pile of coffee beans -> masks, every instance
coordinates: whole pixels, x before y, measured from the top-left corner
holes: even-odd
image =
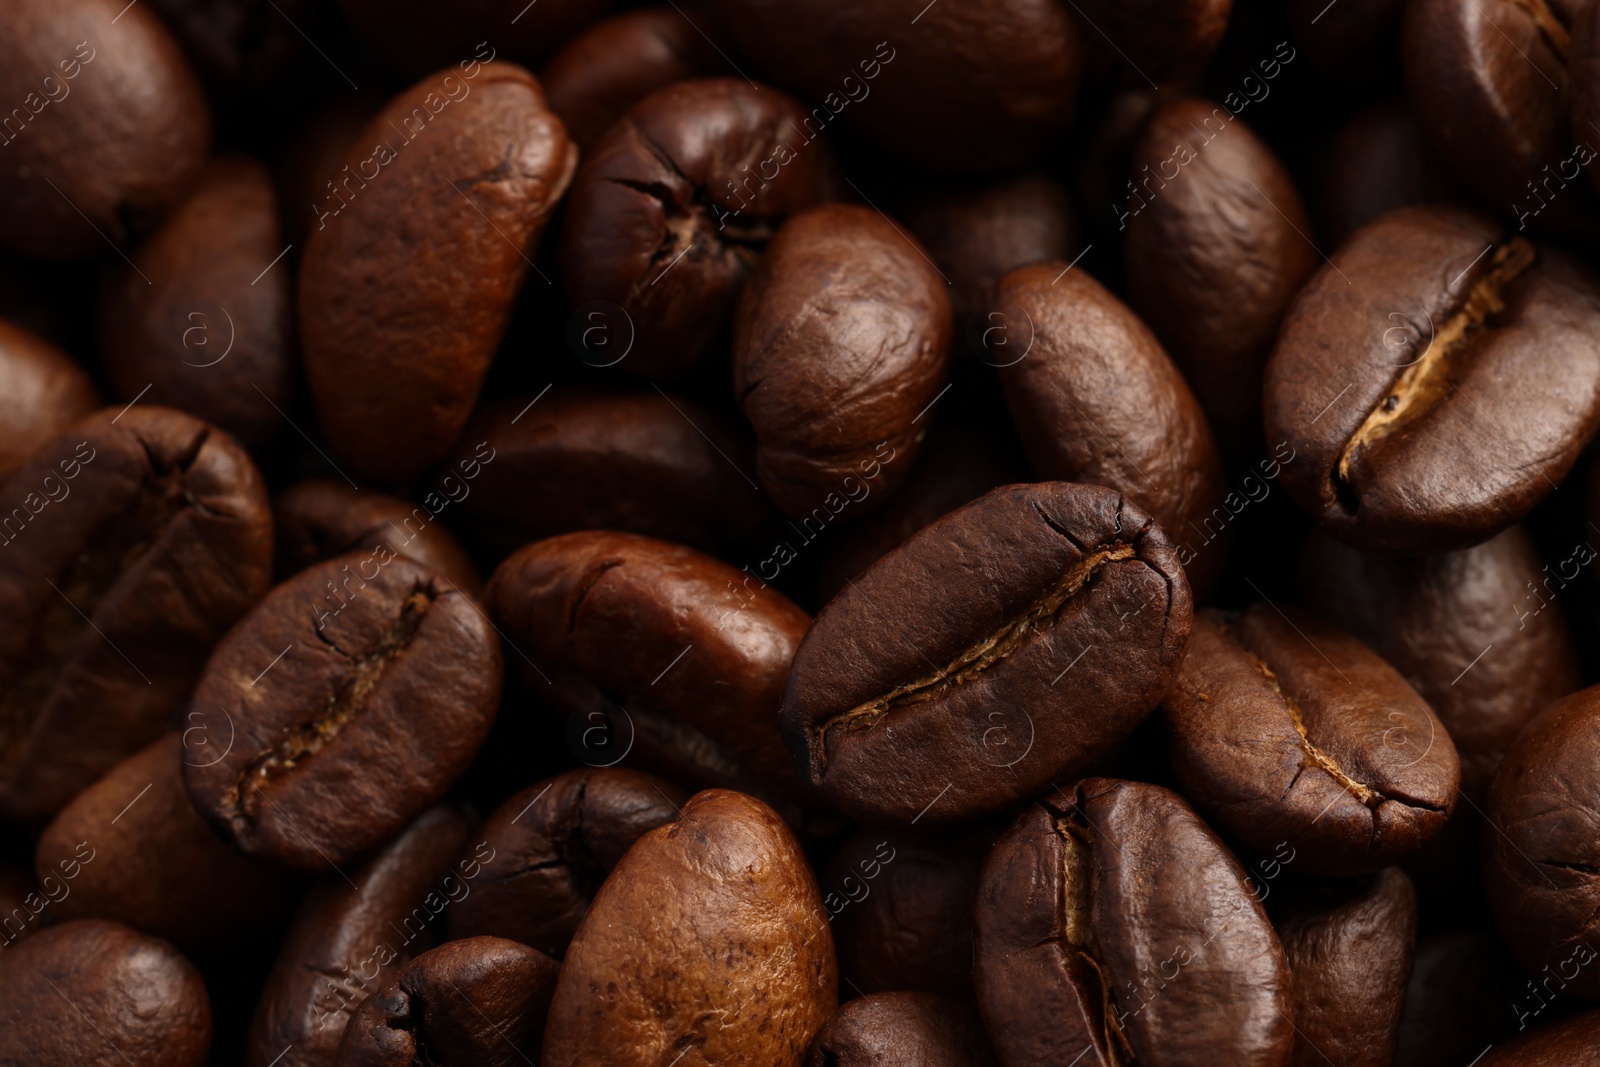
[[[1600,337],[1600,3],[1589,0],[539,0],[0,0],[0,1067],[1600,1067],[1600,684]]]

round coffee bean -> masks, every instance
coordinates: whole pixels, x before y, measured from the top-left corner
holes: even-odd
[[[81,366],[47,340],[20,326],[0,319],[0,479],[6,478],[40,447],[98,408],[101,403],[96,387]]]
[[[977,1012],[970,1003],[926,993],[888,992],[868,995],[844,1004],[818,1035],[809,1060],[810,1067],[998,1067],[983,1031]]]
[[[347,862],[383,842],[444,793],[464,770],[487,734],[498,707],[502,669],[500,643],[484,613],[468,596],[420,565],[379,545],[312,566],[275,588],[219,645],[194,692],[189,726],[219,746],[231,739],[227,752],[208,763],[185,762],[184,781],[195,807],[233,844],[248,855],[310,870]]]
[[[1005,809],[1084,767],[1143,721],[1174,681],[1190,636],[1191,591],[1166,536],[1149,516],[1117,492],[1102,487],[1055,482],[999,488],[932,524],[869,568],[819,614],[796,654],[783,702],[783,732],[805,775],[825,800],[859,821],[891,825],[947,823]]]

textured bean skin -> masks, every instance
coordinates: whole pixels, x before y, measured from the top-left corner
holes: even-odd
[[[546,1067],[573,1067],[597,1063],[628,1067],[667,1063],[677,1054],[686,1067],[736,1064],[800,1067],[816,1034],[835,1010],[838,986],[832,938],[812,874],[792,834],[774,811],[747,795],[711,789],[692,798],[675,821],[645,834],[630,850],[601,889],[574,938],[560,974],[539,1062]]]
[[[1193,613],[1190,589],[1165,535],[1149,516],[1122,495],[1103,487],[1053,482],[999,488],[939,520],[870,567],[820,613],[796,655],[783,702],[783,731],[803,774],[829,803],[867,824],[932,826],[1004,809],[1080,769],[1134,729],[1172,685],[1187,645]],[[1096,646],[1117,648],[1114,658],[1089,651]]]
[[[0,320],[0,480],[11,474],[41,446],[101,406],[98,391],[85,371],[60,349],[21,325]]]
[[[997,1062],[984,1035],[978,1014],[971,1004],[927,993],[887,992],[860,997],[843,1005],[819,1034],[808,1062],[811,1067],[996,1067]]]

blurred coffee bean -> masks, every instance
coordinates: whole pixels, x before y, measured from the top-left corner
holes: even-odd
[[[1191,81],[1201,73],[1227,31],[1233,0],[1137,0],[1131,3],[1108,0],[1089,0],[1074,12],[1098,32],[1088,36],[1096,48],[1102,41],[1133,70],[1133,75],[1142,81],[1149,79],[1162,83]]]
[[[1523,986],[1521,973],[1501,942],[1488,931],[1457,931],[1423,938],[1416,947],[1411,976],[1405,992],[1395,1067],[1458,1067],[1518,1032],[1518,1012],[1524,1016],[1521,1025],[1526,1028],[1529,1015],[1537,1015],[1545,1001]]]
[[[1326,0],[1286,0],[1284,11],[1294,45],[1303,51],[1320,72],[1346,84],[1365,84],[1395,78],[1399,51],[1399,39],[1404,0],[1342,0],[1330,7]]]
[[[44,443],[57,436],[101,405],[98,391],[83,368],[47,340],[18,325],[0,319],[0,480],[10,475]]]
[[[927,993],[909,992],[884,992],[870,995],[844,1003],[818,1035],[809,1060],[810,1067],[998,1067],[975,1008],[969,1003]]]
[[[1600,1009],[1594,1009],[1566,1021],[1551,1023],[1495,1048],[1480,1059],[1476,1067],[1595,1067],[1600,1064]]]
[[[1340,127],[1330,140],[1323,195],[1323,225],[1330,247],[1340,247],[1355,231],[1395,209],[1414,204],[1454,200],[1451,182],[1425,147],[1417,121],[1404,98],[1366,107]]]

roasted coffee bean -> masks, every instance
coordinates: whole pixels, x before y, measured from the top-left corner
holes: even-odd
[[[904,481],[925,432],[916,423],[938,396],[948,363],[952,308],[942,280],[920,247],[877,212],[854,205],[826,205],[798,215],[783,226],[745,287],[734,324],[734,390],[758,437],[757,478],[781,510],[797,519],[820,509],[836,515],[861,479],[884,474],[884,496]]]
[[[1101,38],[1140,79],[1153,79],[1162,83],[1185,82],[1198,78],[1224,37],[1233,5],[1231,0],[1184,0],[1179,4],[1160,0],[1138,0],[1132,3],[1107,0],[1089,0],[1076,12],[1099,32],[1092,36]]]
[[[116,765],[107,775],[75,797],[44,830],[35,853],[35,870],[42,886],[51,878],[66,885],[63,897],[52,904],[51,913],[62,918],[99,918],[119,921],[193,951],[218,951],[247,938],[291,888],[282,872],[256,864],[220,840],[192,806],[182,784],[181,761],[205,762],[221,751],[210,744],[185,748],[181,734],[172,733]]]
[[[1519,970],[1500,940],[1487,929],[1440,934],[1422,939],[1417,945],[1410,979],[1405,992],[1395,1067],[1459,1067],[1518,1032],[1518,1023],[1524,1030],[1547,1001],[1531,995]]]
[[[1429,202],[1443,202],[1455,199],[1452,183],[1424,144],[1419,126],[1409,106],[1402,98],[1366,108],[1341,126],[1330,140],[1322,202],[1324,232],[1331,246],[1340,246],[1357,230],[1399,207]]]
[[[1581,1015],[1534,1030],[1488,1052],[1474,1067],[1597,1067],[1600,1063],[1600,1009],[1593,1009]]]
[[[191,689],[213,644],[268,589],[273,536],[266,494],[259,474],[237,442],[207,424],[170,409],[136,406],[94,414],[39,449],[0,489],[0,540],[0,731],[0,815],[19,821],[42,822],[122,759],[160,737]]]
[[[748,795],[711,789],[688,800],[677,820],[648,832],[635,843],[602,886],[571,944],[559,977],[539,1063],[544,1067],[573,1067],[601,1063],[617,1067],[653,1067],[694,1052],[685,1062],[700,1064],[739,1063],[800,1067],[818,1031],[835,1011],[838,987],[832,938],[813,875],[793,835],[774,811]]]
[[[667,779],[616,767],[573,770],[514,794],[489,817],[478,834],[495,852],[475,882],[474,893],[451,909],[448,919],[451,938],[493,937],[513,939],[560,960],[598,889],[631,845],[644,833],[673,820],[689,795]]]
[[[652,392],[634,394],[556,387],[548,394],[486,406],[469,426],[456,451],[457,463],[492,455],[462,505],[467,512],[506,528],[518,548],[527,541],[573,531],[602,529],[630,532],[712,548],[746,538],[775,515],[750,477],[754,447],[746,430],[732,426],[726,418],[682,396]]]
[[[448,943],[422,954],[401,969],[393,982],[364,1002],[345,1029],[336,1061],[340,1067],[409,1067],[421,1063],[442,1067],[514,1067],[535,1062],[560,964],[529,946],[494,937],[475,937]]]
[[[1600,965],[1591,966],[1600,954],[1600,931],[1594,926],[1600,899],[1600,817],[1592,797],[1595,786],[1594,768],[1600,760],[1600,687],[1586,689],[1560,700],[1530,721],[1504,758],[1485,807],[1489,825],[1484,834],[1484,888],[1499,931],[1523,968],[1539,978],[1555,975],[1565,993],[1587,999],[1600,998]]]
[[[9,476],[41,446],[101,406],[96,387],[81,366],[47,340],[18,325],[0,319],[0,480]]]
[[[310,0],[242,0],[153,0],[153,4],[210,90],[232,103],[257,92],[270,91],[281,93],[286,87],[279,79],[306,55],[307,37],[301,36],[301,25],[309,35],[316,36],[321,6]]]
[[[1600,422],[1600,290],[1593,271],[1560,252],[1531,243],[1486,218],[1445,207],[1403,207],[1360,231],[1307,283],[1286,317],[1266,372],[1265,411],[1267,440],[1290,442],[1299,458],[1284,468],[1283,481],[1290,494],[1335,537],[1371,552],[1435,553],[1479,543],[1520,519],[1564,477]]]
[[[672,83],[727,70],[728,64],[719,56],[715,45],[687,15],[671,7],[652,7],[623,12],[596,23],[567,43],[539,73],[551,110],[559,117],[585,160],[603,135],[632,105]]]
[[[9,949],[0,972],[0,1062],[37,1067],[196,1067],[206,1064],[212,1035],[212,1019],[206,988],[199,972],[166,942],[145,936],[119,923],[84,919],[43,931]]]
[[[274,505],[279,575],[285,578],[317,563],[358,550],[374,553],[380,548],[393,555],[407,557],[474,596],[480,595],[482,580],[462,545],[435,518],[444,498],[432,494],[422,505],[384,494],[350,488],[347,483],[331,479],[314,479],[296,484],[279,495]]]
[[[972,1004],[922,992],[888,992],[869,995],[844,1004],[819,1034],[809,1061],[810,1067],[998,1067]]]
[[[1376,871],[1412,853],[1442,830],[1456,804],[1460,764],[1449,735],[1426,704],[1398,672],[1359,640],[1306,612],[1258,604],[1239,615],[1208,610],[1196,619],[1193,640],[1178,679],[1161,707],[1168,759],[1182,791],[1225,832],[1259,853],[1272,854],[1284,843],[1294,851],[1297,874],[1348,875]]]
[[[1399,671],[1431,707],[1448,732],[1460,758],[1462,792],[1480,808],[1502,758],[1524,724],[1555,700],[1579,689],[1581,682],[1574,641],[1556,596],[1576,575],[1585,558],[1583,547],[1555,573],[1546,572],[1528,534],[1519,525],[1474,548],[1411,559],[1371,556],[1316,534],[1307,543],[1302,562],[1302,584],[1310,602],[1334,622],[1361,638]]]
[[[1269,906],[1292,976],[1295,1036],[1292,1067],[1324,1067],[1328,1062],[1346,1067],[1392,1067],[1398,1040],[1401,1010],[1411,969],[1418,914],[1416,896],[1407,875],[1392,866],[1366,879],[1307,883],[1269,897]]]
[[[745,572],[689,548],[628,534],[582,531],[529,545],[500,564],[485,593],[489,611],[510,641],[529,650],[542,672],[527,679],[536,696],[579,728],[603,729],[623,750],[579,754],[609,766],[631,750],[679,782],[727,786],[771,797],[794,823],[803,821],[797,806],[804,796],[778,729],[777,714],[792,657],[811,619],[775,590]]]
[[[125,10],[116,0],[17,0],[6,8],[6,32],[0,45],[0,99],[5,118],[0,137],[8,161],[0,170],[0,242],[28,255],[51,260],[84,258],[104,252],[106,242],[122,243],[180,199],[203,165],[210,143],[210,119],[201,87],[173,39],[148,5]]]
[[[1026,809],[996,846],[984,867],[977,905],[976,989],[987,1030],[1005,1067],[1107,1067],[1135,1062],[1157,1067],[1197,1064],[1284,1067],[1293,1041],[1290,973],[1277,938],[1239,863],[1179,796],[1155,785],[1108,779],[1088,779]]]
[[[753,0],[716,0],[710,5],[732,42],[778,84],[791,87],[819,103],[805,120],[808,136],[840,119],[857,133],[921,165],[948,171],[993,171],[1022,163],[1042,151],[1070,121],[1085,60],[1085,34],[1066,5],[1034,0],[946,0],[924,11],[909,3],[875,2],[843,6],[817,0],[782,5]]]
[[[1242,120],[1211,102],[1187,97],[1156,108],[1133,147],[1125,205],[1117,213],[1127,229],[1125,253],[1130,303],[1158,337],[1185,374],[1216,431],[1231,452],[1248,453],[1259,447],[1262,373],[1280,322],[1292,299],[1322,261],[1308,238],[1311,227],[1288,170]],[[1169,517],[1157,515],[1175,529]]]
[[[512,0],[469,0],[453,5],[447,14],[421,0],[386,2],[379,0],[339,0],[338,6],[355,29],[391,64],[408,75],[420,75],[431,69],[472,56],[485,61],[495,58],[497,48],[504,48],[509,58],[528,63],[543,61],[573,33],[606,12],[612,0],[546,0],[541,4],[527,7]]]
[[[462,59],[458,65],[429,76],[393,100],[359,135],[321,204],[305,250],[299,281],[299,313],[307,376],[324,432],[338,457],[357,474],[399,482],[415,478],[443,458],[466,424],[541,231],[576,167],[576,151],[547,107],[537,81],[521,67]]]
[[[796,654],[783,703],[783,732],[803,772],[824,799],[855,819],[874,824],[931,826],[1003,810],[1078,771],[1133,730],[1171,687],[1188,644],[1193,609],[1188,583],[1166,536],[1149,516],[1121,494],[1102,487],[1055,482],[998,488],[928,527],[869,568],[819,614]]]
[[[471,893],[482,864],[493,852],[469,850],[470,858],[456,862],[468,838],[466,820],[450,809],[439,806],[423,814],[363,866],[346,877],[331,872],[307,895],[288,933],[258,1002],[248,1044],[247,1067],[328,1067],[333,1064],[343,1031],[365,999],[391,983],[406,963],[444,936],[439,913]]]
[[[1085,272],[1060,262],[1023,267],[1001,280],[997,306],[999,331],[990,341],[1005,394],[1023,446],[1036,474],[1042,478],[1094,483],[1114,488],[1147,510],[1179,546],[1179,559],[1202,596],[1214,586],[1226,558],[1228,517],[1223,501],[1226,491],[1220,456],[1205,416],[1194,395],[1153,334],[1135,314]],[[1219,507],[1225,513],[1220,537],[1209,535],[1208,519]],[[1187,546],[1199,533],[1206,537],[1198,551]]]
[[[1319,71],[1339,81],[1355,84],[1363,84],[1392,78],[1398,65],[1401,16],[1405,5],[1404,0],[1355,0],[1328,8],[1325,0],[1287,0],[1284,9],[1294,45],[1303,50]]]
[[[246,855],[310,870],[347,862],[380,844],[440,797],[466,768],[492,724],[501,691],[501,649],[487,616],[469,596],[425,567],[380,545],[312,566],[275,588],[219,645],[194,691],[189,730],[217,745],[233,740],[226,753],[209,763],[185,762],[183,780],[196,809]]]
[[[283,263],[267,269],[283,249],[276,199],[267,171],[254,161],[234,156],[210,163],[195,190],[103,288],[99,314],[99,333],[107,374],[116,393],[125,403],[139,396],[186,411],[234,434],[249,447],[261,446],[284,427],[284,410],[292,404],[296,367],[291,299],[291,268]]]

